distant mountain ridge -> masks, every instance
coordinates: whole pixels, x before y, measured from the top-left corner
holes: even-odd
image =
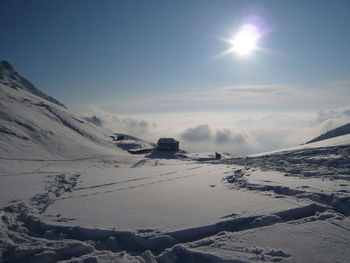
[[[349,123],[335,129],[328,131],[325,133],[307,142],[306,143],[306,144],[310,143],[324,140],[339,136],[346,135],[346,134],[350,134],[350,123]]]
[[[13,88],[19,88],[27,91],[37,96],[45,99],[57,105],[67,108],[65,105],[54,98],[46,94],[40,90],[35,87],[32,83],[25,78],[19,75],[7,61],[1,61],[0,64],[0,83],[7,85]]]

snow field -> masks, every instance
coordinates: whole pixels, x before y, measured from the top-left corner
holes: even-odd
[[[93,263],[122,262],[156,263],[259,262],[350,262],[350,186],[350,134],[279,151],[244,157],[224,153],[221,160],[215,160],[214,154],[197,154],[152,152],[148,154],[131,155],[127,150],[151,148],[155,145],[125,134],[125,142],[116,142],[110,137],[117,131],[107,131],[71,113],[59,102],[36,89],[30,82],[21,77],[8,64],[0,63],[0,262],[8,263],[27,262]]]

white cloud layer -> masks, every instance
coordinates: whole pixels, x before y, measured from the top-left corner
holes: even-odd
[[[98,119],[102,125],[97,125],[104,127],[112,132],[129,134],[130,135],[138,136],[142,138],[150,138],[151,128],[155,128],[157,124],[152,124],[144,120],[120,115],[107,112],[99,108],[94,106],[90,106],[86,112],[82,114],[85,119]]]
[[[297,145],[305,142],[327,131],[350,122],[350,107],[325,108],[317,111],[279,113],[251,114],[223,112],[213,112],[209,113],[203,112],[173,113],[134,115],[121,115],[109,113],[94,106],[91,106],[84,116],[96,116],[102,120],[102,126],[114,132],[125,133],[132,135],[154,142],[161,137],[174,137],[180,141],[180,147],[191,152],[215,151],[236,153],[239,154],[247,154],[267,151],[279,149]]]

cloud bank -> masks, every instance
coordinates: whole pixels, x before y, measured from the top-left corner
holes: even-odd
[[[181,136],[184,140],[191,142],[195,142],[196,143],[210,140],[212,136],[211,131],[211,130],[208,124],[201,124],[203,125],[199,125],[193,128],[189,128],[182,133]]]
[[[151,129],[156,127],[156,124],[148,122],[144,120],[107,112],[99,108],[94,106],[90,106],[87,111],[82,114],[84,119],[88,120],[98,126],[101,126],[111,132],[128,134],[133,136],[137,136],[146,139],[152,139],[151,133]]]
[[[151,114],[139,115],[120,115],[107,112],[92,105],[84,115],[87,117],[95,116],[101,120],[103,127],[108,129],[113,132],[126,133],[155,143],[159,137],[174,137],[180,141],[180,147],[190,152],[212,152],[216,151],[236,153],[241,155],[275,150],[301,144],[314,138],[325,132],[350,122],[350,107],[326,108],[315,111],[310,111],[294,113],[282,113],[248,114],[224,112],[214,112],[210,113],[200,112]]]

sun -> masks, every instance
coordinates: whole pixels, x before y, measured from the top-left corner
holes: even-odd
[[[234,38],[230,41],[232,44],[232,51],[241,56],[245,56],[250,54],[253,50],[255,50],[257,46],[257,42],[259,38],[259,33],[256,27],[252,25],[249,24],[247,25],[242,26]]]
[[[229,39],[220,39],[223,41],[231,45],[229,48],[218,55],[217,54],[217,58],[219,58],[227,55],[233,53],[241,57],[247,57],[253,53],[253,51],[262,51],[263,49],[258,46],[258,42],[262,35],[262,34],[256,26],[252,24],[243,24],[239,29],[233,37]]]

